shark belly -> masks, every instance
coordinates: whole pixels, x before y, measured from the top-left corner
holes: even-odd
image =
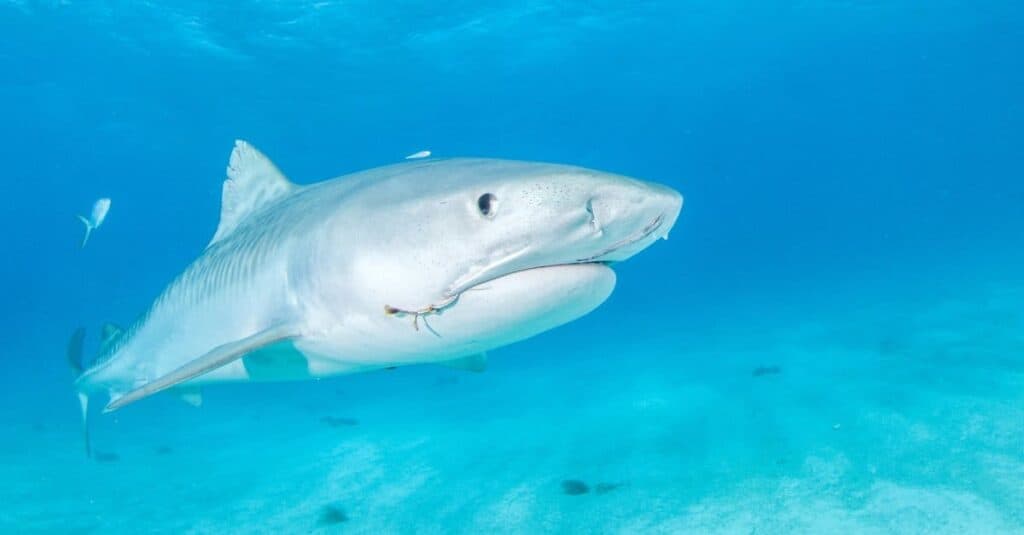
[[[308,357],[313,374],[319,376],[349,373],[388,366],[445,362],[511,344],[572,321],[592,311],[610,296],[617,281],[613,270],[602,264],[574,264],[524,270],[486,282],[480,290],[464,292],[453,305],[442,310],[417,317],[392,318],[374,307],[351,311],[337,331],[328,331],[295,340],[294,346]],[[506,312],[498,319],[481,319],[485,312],[497,309]]]

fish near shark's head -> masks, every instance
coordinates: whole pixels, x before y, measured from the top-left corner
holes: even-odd
[[[363,309],[379,316],[372,322],[389,333],[379,333],[389,341],[389,347],[408,338],[408,358],[413,361],[425,354],[455,356],[497,347],[539,333],[582,316],[601,304],[611,294],[616,278],[609,264],[627,259],[668,235],[681,210],[683,198],[672,188],[612,174],[568,166],[497,160],[460,159],[408,164],[391,168],[392,174],[363,182],[349,197],[347,226],[361,220],[358,251],[340,276],[352,282],[345,294],[359,293]]]

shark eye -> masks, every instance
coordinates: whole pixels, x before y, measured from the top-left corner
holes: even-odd
[[[497,199],[492,193],[485,193],[478,198],[477,205],[479,210],[482,215],[488,218],[494,217],[497,209]]]

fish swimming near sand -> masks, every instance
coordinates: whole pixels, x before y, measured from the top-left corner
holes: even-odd
[[[541,333],[587,314],[611,295],[616,279],[610,265],[635,255],[669,233],[682,209],[682,195],[667,187],[622,176],[572,166],[491,159],[421,160],[377,168],[305,186],[291,183],[270,160],[246,142],[238,140],[232,152],[223,189],[220,223],[204,252],[166,287],[145,313],[125,330],[109,328],[99,354],[90,366],[73,361],[84,416],[90,395],[109,395],[105,411],[115,410],[168,388],[198,404],[200,385],[222,382],[312,379],[405,365],[436,363],[476,370],[484,367],[483,352]]]
[[[109,198],[101,198],[94,202],[89,218],[78,214],[78,218],[85,226],[85,234],[80,247],[84,248],[89,239],[92,232],[100,227],[104,221],[110,209],[111,201]]]

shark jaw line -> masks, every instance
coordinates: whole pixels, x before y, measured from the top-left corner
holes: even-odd
[[[577,261],[574,263],[587,263],[598,262],[600,258],[604,257],[624,248],[639,242],[649,237],[653,234],[660,228],[664,221],[664,213],[650,221],[641,231],[614,244],[598,254]]]
[[[386,315],[399,318],[412,317],[414,330],[419,331],[420,317],[426,329],[437,337],[442,337],[439,333],[431,327],[427,321],[427,317],[434,314],[438,314],[456,305],[462,295],[468,291],[483,290],[482,285],[526,270],[584,264],[598,264],[609,265],[613,262],[598,260],[603,257],[648,238],[660,228],[665,220],[663,214],[650,221],[645,227],[635,234],[617,242],[596,255],[570,262],[536,266],[512,271],[468,285],[464,283],[460,285],[457,280],[445,293],[446,297],[438,303],[424,306],[417,309],[404,309],[384,304],[384,311]],[[482,274],[497,267],[512,261],[521,256],[527,251],[529,247],[524,247],[500,260],[459,279],[468,282],[480,278]]]
[[[597,254],[571,261],[537,265],[511,271],[485,279],[484,274],[512,261],[518,258],[528,251],[529,247],[524,247],[496,262],[461,277],[450,286],[444,295],[455,299],[465,291],[476,288],[483,284],[515,273],[532,269],[591,263],[610,265],[612,261],[601,260],[602,258],[624,248],[644,240],[656,232],[664,224],[665,216],[661,214],[650,221],[639,231],[611,245]]]

